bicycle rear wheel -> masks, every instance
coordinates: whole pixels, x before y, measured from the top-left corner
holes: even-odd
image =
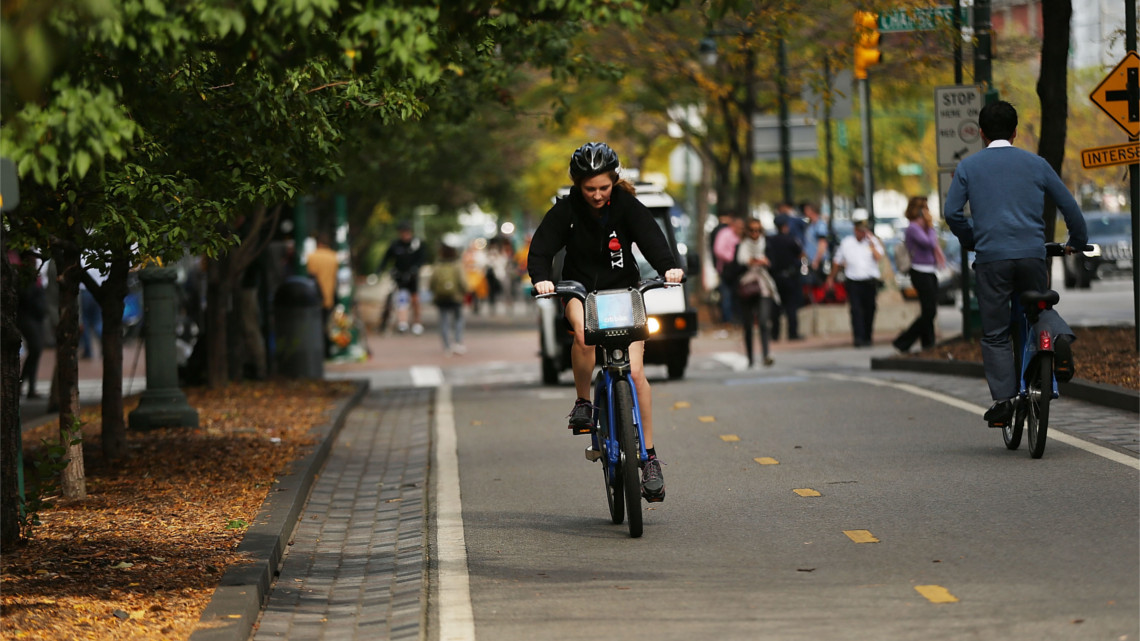
[[[641,537],[643,528],[641,506],[641,488],[639,472],[640,449],[633,420],[633,408],[632,395],[629,380],[619,379],[614,383],[615,399],[615,416],[616,428],[621,450],[620,474],[623,480],[624,497],[627,511],[629,532],[632,538]]]
[[[1053,354],[1048,352],[1042,352],[1037,355],[1034,370],[1028,389],[1027,409],[1026,416],[1030,453],[1032,458],[1041,458],[1045,448],[1047,431],[1049,419],[1049,404],[1052,398],[1053,386]]]
[[[620,524],[624,521],[625,513],[625,497],[623,489],[623,482],[620,472],[620,464],[611,464],[610,459],[611,442],[617,442],[612,439],[609,419],[608,402],[602,373],[598,373],[595,384],[595,403],[597,407],[598,417],[595,438],[599,450],[603,473],[608,506],[613,524]]]
[[[1019,397],[1014,399],[1015,407],[1015,414],[1013,420],[1008,423],[1002,429],[1003,438],[1006,446],[1009,450],[1015,450],[1019,448],[1022,438],[1024,426],[1026,418],[1026,408],[1027,404],[1024,397]]]

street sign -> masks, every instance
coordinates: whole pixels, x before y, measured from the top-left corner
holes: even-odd
[[[984,148],[978,121],[978,116],[983,105],[983,96],[981,88],[976,86],[956,85],[935,88],[935,120],[938,163],[939,167],[952,168],[963,158]]]
[[[832,120],[842,120],[850,117],[853,112],[853,71],[849,69],[843,69],[836,73],[831,79],[830,91],[832,98],[830,114]],[[801,96],[811,112],[811,116],[821,121],[824,116],[824,98],[811,87],[805,84]]]
[[[789,158],[815,158],[818,154],[818,142],[816,122],[805,114],[791,114],[787,120],[789,132]],[[779,116],[768,116],[756,115],[752,120],[756,161],[771,161],[780,160],[779,129]]]
[[[878,19],[879,32],[892,33],[914,31],[929,31],[951,25],[953,18],[953,6],[939,6],[931,8],[897,9],[880,13]],[[972,24],[970,7],[960,7],[961,26],[968,26]]]
[[[1140,163],[1140,140],[1127,143],[1082,150],[1081,154],[1082,164],[1084,168],[1088,169],[1123,164],[1133,164]]]
[[[1090,95],[1090,99],[1132,137],[1140,136],[1140,82],[1140,58],[1135,51],[1130,51],[1097,87]]]

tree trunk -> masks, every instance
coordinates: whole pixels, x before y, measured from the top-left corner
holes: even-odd
[[[66,498],[77,499],[86,498],[85,476],[81,433],[79,429],[79,416],[80,410],[78,392],[79,305],[78,300],[81,267],[79,248],[57,244],[53,258],[58,261],[60,301],[60,318],[57,330],[56,344],[59,402],[59,426],[61,443],[66,449],[67,464],[61,474],[61,491]]]
[[[127,455],[126,436],[126,427],[124,418],[122,385],[123,375],[123,343],[122,322],[129,267],[129,258],[123,254],[112,257],[108,275],[100,289],[100,301],[103,324],[103,347],[102,414],[101,446],[104,458],[110,461],[120,460]]]
[[[1042,116],[1038,152],[1061,176],[1067,130],[1067,68],[1072,8],[1071,0],[1042,0],[1043,28],[1040,71],[1036,89],[1040,101]],[[1055,238],[1056,220],[1056,203],[1047,196],[1044,211],[1046,230],[1046,241],[1051,241]]]
[[[7,251],[3,249],[0,267],[0,401],[0,486],[0,548],[9,549],[20,540],[20,498],[17,483],[17,466],[21,427],[19,398],[21,386],[20,381],[20,340],[15,317],[18,304],[16,271],[8,260]]]
[[[207,358],[207,386],[216,389],[228,384],[227,317],[232,297],[232,282],[228,277],[223,260],[209,260],[207,267],[207,301],[205,313],[206,322]]]

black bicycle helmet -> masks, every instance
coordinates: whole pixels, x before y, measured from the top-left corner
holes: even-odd
[[[570,177],[576,181],[581,179],[588,178],[611,171],[617,170],[620,165],[618,156],[606,143],[592,142],[580,146],[573,154],[569,166]]]

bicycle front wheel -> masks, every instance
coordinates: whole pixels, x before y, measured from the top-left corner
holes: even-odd
[[[614,383],[615,399],[615,415],[616,429],[621,450],[620,474],[623,480],[624,492],[630,536],[636,538],[642,535],[643,525],[642,521],[639,471],[640,449],[633,420],[633,405],[629,380],[619,379]]]
[[[604,478],[607,501],[612,523],[616,525],[624,522],[625,512],[625,497],[623,491],[623,482],[620,471],[620,459],[618,464],[611,464],[610,456],[612,448],[611,444],[616,442],[612,434],[612,429],[609,423],[609,410],[602,373],[598,373],[595,385],[595,404],[598,408],[598,417],[595,437],[600,456]]]
[[[1049,419],[1049,404],[1052,398],[1053,386],[1053,357],[1051,353],[1046,352],[1037,354],[1035,371],[1028,387],[1028,393],[1026,417],[1031,458],[1041,458],[1045,448],[1047,431]]]

